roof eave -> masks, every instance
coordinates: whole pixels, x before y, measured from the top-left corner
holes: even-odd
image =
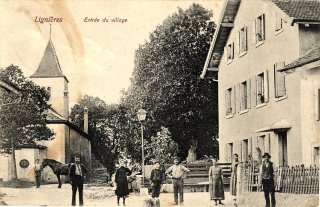
[[[88,133],[85,132],[80,128],[69,121],[67,120],[47,120],[46,122],[49,124],[65,124],[70,127],[77,131],[78,132],[86,138],[91,141],[91,139]]]
[[[68,84],[69,82],[66,76],[62,75],[50,76],[43,76],[34,74],[29,77],[31,78],[52,78],[63,77],[67,82]]]
[[[221,28],[227,28],[231,30],[227,33],[226,42],[233,27],[233,23],[239,7],[241,1],[239,0],[225,0],[219,19],[213,38],[211,42],[207,57],[203,68],[200,77],[202,79],[208,78],[212,78],[209,74],[208,76],[208,71],[217,72],[218,72],[218,66],[220,62],[222,56],[223,50],[220,55],[219,53],[220,56],[217,61],[219,62],[213,67],[210,67],[210,62],[214,53],[214,48],[219,37],[221,32]],[[223,21],[226,16],[226,12],[228,8],[232,8],[235,9],[234,13],[231,19],[233,19],[233,22],[223,22]],[[227,19],[230,20],[230,18]]]
[[[291,25],[292,27],[295,23],[300,24],[305,24],[303,25],[308,24],[320,24],[320,21],[318,20],[314,20],[302,19],[298,19],[292,18]]]
[[[288,74],[292,73],[297,70],[301,70],[299,71],[306,69],[306,70],[315,68],[320,67],[320,58],[318,58],[305,62],[301,63],[296,65],[284,67],[283,69],[279,69],[278,71]]]

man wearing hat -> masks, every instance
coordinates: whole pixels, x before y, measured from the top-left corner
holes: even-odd
[[[180,164],[180,160],[179,158],[175,158],[174,161],[174,165],[173,165],[167,169],[168,170],[164,173],[169,176],[168,177],[172,179],[173,182],[174,194],[175,205],[178,205],[178,191],[180,194],[180,204],[183,205],[183,180],[186,176],[186,173],[190,172],[190,170],[184,166]]]
[[[275,195],[274,176],[274,169],[273,164],[270,160],[271,156],[270,157],[269,153],[264,153],[263,157],[262,155],[263,161],[263,162],[260,169],[260,174],[261,178],[260,180],[263,187],[264,194],[266,203],[266,207],[270,207],[270,198],[269,194],[271,194],[271,206],[274,207],[275,207],[276,203],[275,199]]]
[[[39,163],[39,159],[37,159],[39,158],[35,159],[35,165],[34,169],[36,181],[36,185],[38,189],[40,187],[41,179],[41,164]]]
[[[70,182],[72,186],[72,206],[75,206],[76,204],[76,195],[77,189],[79,192],[79,205],[82,206],[83,204],[83,190],[84,178],[84,174],[87,173],[87,170],[85,166],[80,163],[80,155],[75,155],[75,163],[71,164],[70,169],[69,176],[70,174]]]

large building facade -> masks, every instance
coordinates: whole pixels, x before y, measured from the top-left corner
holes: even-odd
[[[220,161],[231,162],[232,154],[237,153],[242,161],[246,161],[249,155],[258,160],[259,154],[266,152],[270,153],[274,162],[277,166],[304,164],[319,164],[319,160],[315,159],[319,156],[320,137],[319,128],[319,96],[318,91],[320,83],[320,76],[319,67],[315,66],[312,70],[290,72],[285,73],[283,68],[306,54],[315,45],[320,43],[320,16],[319,12],[320,1],[306,1],[294,0],[280,1],[226,0],[224,6],[201,77],[206,78],[214,78],[218,80],[219,94],[219,141]],[[305,106],[312,106],[310,109]]]

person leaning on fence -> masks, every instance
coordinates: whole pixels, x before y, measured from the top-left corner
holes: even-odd
[[[179,158],[175,158],[174,161],[174,165],[170,166],[165,173],[168,177],[172,179],[174,191],[174,197],[175,205],[178,205],[178,191],[180,194],[180,205],[183,205],[183,200],[184,202],[183,195],[183,179],[186,178],[186,174],[191,171],[190,170],[184,166],[180,164],[180,160]]]
[[[275,196],[275,191],[274,172],[274,168],[273,164],[270,160],[271,156],[270,157],[269,153],[264,153],[263,157],[262,155],[263,160],[262,164],[260,168],[260,181],[262,185],[264,193],[266,203],[266,207],[270,207],[270,198],[269,193],[271,196],[271,206],[274,207],[275,207],[276,203]]]
[[[230,189],[230,193],[233,198],[234,206],[237,206],[236,200],[237,190],[237,171],[238,165],[242,162],[239,162],[238,155],[239,154],[234,154],[233,157],[233,161],[231,167],[231,172]]]
[[[41,179],[41,173],[42,167],[40,163],[39,164],[39,160],[38,157],[35,161],[34,171],[35,173],[36,183],[36,187],[38,188],[40,187]]]

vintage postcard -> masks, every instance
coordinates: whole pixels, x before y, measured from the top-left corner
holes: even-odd
[[[87,0],[0,0],[0,185],[0,205],[19,206],[69,206],[73,205],[104,206],[164,207],[179,206],[201,207],[214,206],[286,206],[291,207],[319,205],[320,94],[320,0]]]

